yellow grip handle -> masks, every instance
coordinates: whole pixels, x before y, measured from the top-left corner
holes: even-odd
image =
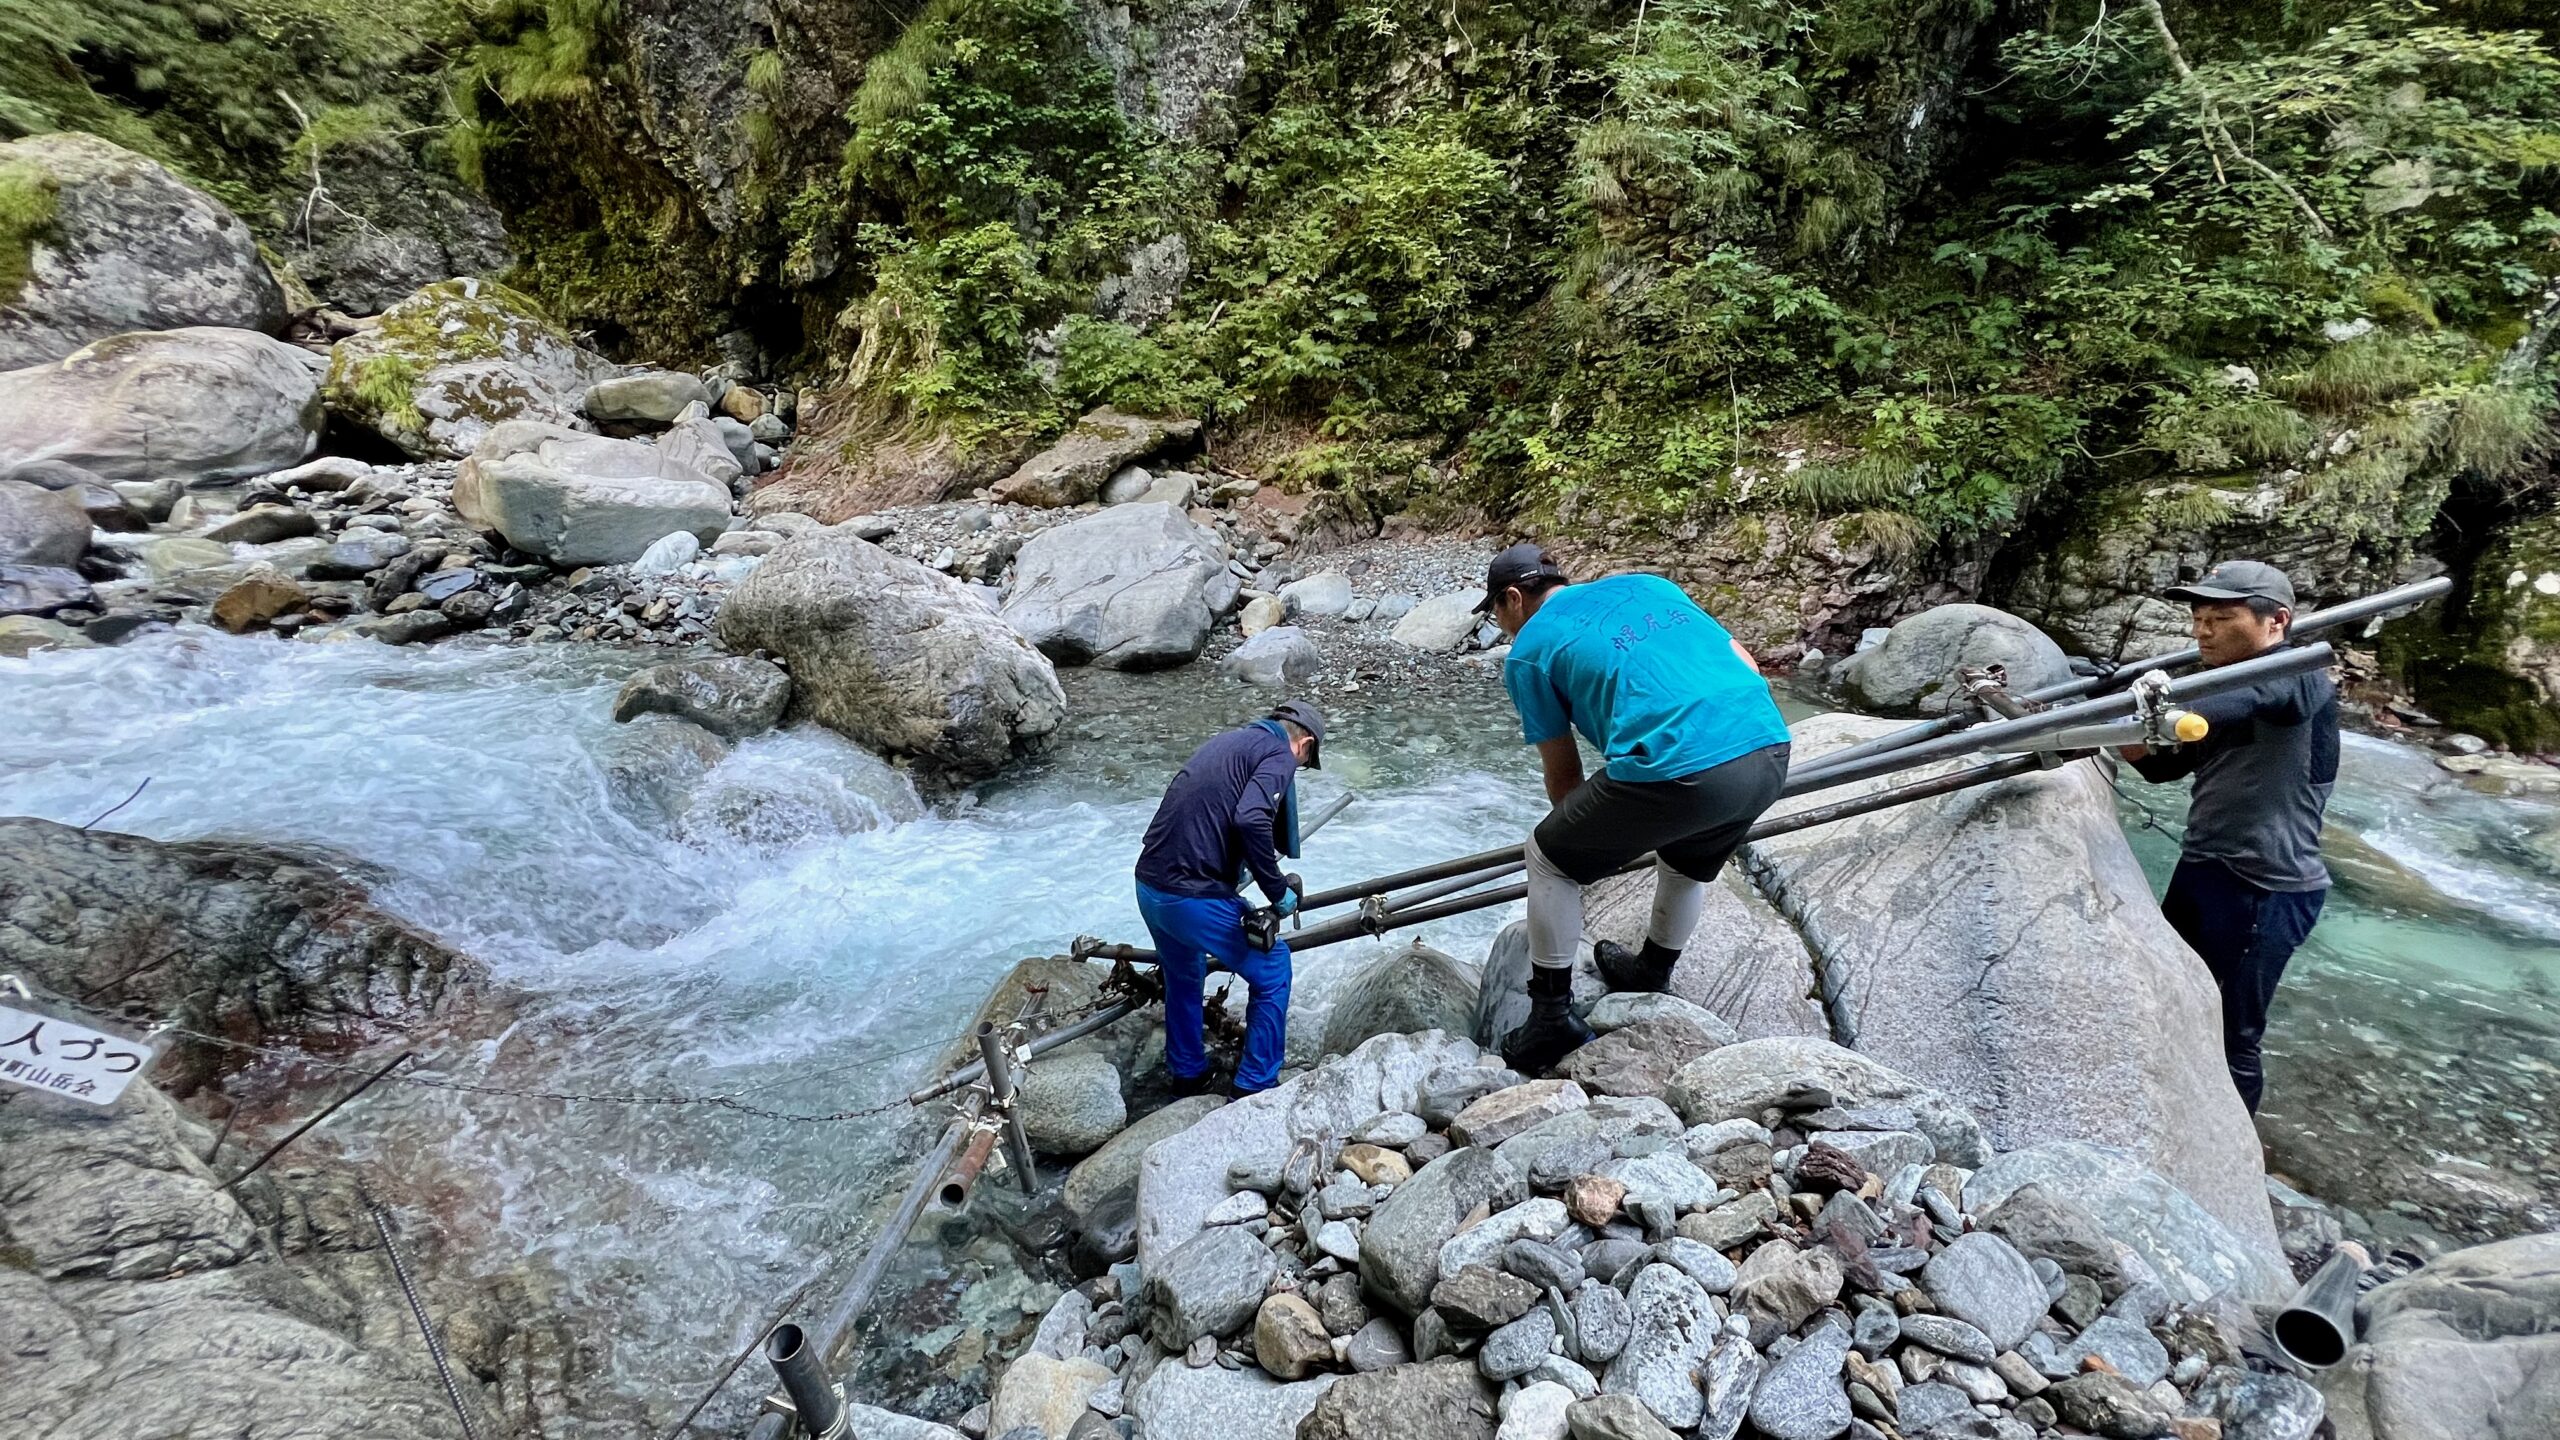
[[[2179,713],[2174,723],[2174,733],[2180,743],[2192,743],[2202,740],[2209,732],[2209,724],[2205,717],[2192,711]]]

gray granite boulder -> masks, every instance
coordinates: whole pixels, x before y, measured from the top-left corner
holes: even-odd
[[[485,428],[454,482],[453,500],[458,513],[475,525],[501,533],[516,548],[563,565],[625,564],[640,558],[655,542],[676,531],[708,544],[725,530],[732,516],[729,488],[658,447],[580,432],[536,420],[509,420]]]
[[[325,420],[317,380],[303,351],[244,328],[192,327],[120,334],[93,342],[56,361],[0,373],[0,475],[48,461],[78,467],[108,482],[177,479],[215,482],[268,473],[297,463],[310,455]]]
[[[1360,1272],[1372,1296],[1410,1315],[1429,1305],[1433,1288],[1440,1280],[1440,1252],[1472,1211],[1481,1204],[1498,1211],[1528,1199],[1525,1180],[1492,1150],[1470,1147],[1453,1150],[1422,1168],[1374,1211],[1361,1235]]]
[[[2069,661],[2057,644],[2027,620],[1987,606],[1950,603],[1929,609],[1894,624],[1883,643],[1855,654],[1835,672],[1841,686],[1858,708],[1893,715],[1939,715],[1964,694],[1955,677],[1959,667],[2004,665],[2010,690],[2021,693],[2072,679]]]
[[[1416,941],[1397,948],[1365,966],[1336,990],[1325,1019],[1323,1045],[1325,1053],[1346,1053],[1375,1035],[1439,1030],[1454,1034],[1467,1030],[1478,985],[1477,969]]]
[[[2035,1184],[2066,1195],[2095,1218],[2109,1237],[2130,1247],[2159,1277],[2176,1301],[2195,1302],[2225,1291],[2253,1300],[2280,1299],[2291,1290],[2290,1272],[2280,1257],[2241,1237],[2196,1201],[2127,1151],[2078,1142],[2053,1142],[2001,1154],[1977,1171],[1965,1186],[1965,1206],[1975,1215],[1991,1214],[2021,1188]]]
[[[1015,556],[1015,581],[1003,605],[1002,617],[1056,663],[1133,670],[1160,669],[1189,662],[1202,654],[1214,617],[1206,586],[1225,566],[1214,541],[1180,511],[1169,505],[1139,503],[1119,506],[1035,534]]]
[[[1146,1148],[1182,1130],[1223,1104],[1221,1096],[1203,1095],[1179,1099],[1128,1126],[1070,1170],[1061,1190],[1061,1204],[1081,1243],[1099,1258],[1115,1262],[1136,1252],[1136,1195],[1140,1167]]]
[[[2459,1250],[2367,1294],[2361,1303],[2362,1343],[2320,1380],[2340,1440],[2507,1440],[2560,1435],[2560,1232],[2544,1232]],[[2297,1416],[2306,1409],[2296,1397],[2247,1392],[2236,1378],[2218,1412]],[[2264,1432],[2275,1440],[2294,1440],[2296,1425],[2268,1421]],[[2248,1376],[2257,1387],[2273,1377]],[[2225,1437],[2242,1440],[2227,1423]]]
[[[1181,1351],[1200,1336],[1230,1334],[1253,1319],[1280,1265],[1269,1248],[1253,1235],[1237,1227],[1213,1227],[1147,1266],[1138,1301],[1149,1333],[1166,1350]]]

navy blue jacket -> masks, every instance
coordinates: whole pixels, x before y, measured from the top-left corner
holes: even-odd
[[[1269,899],[1275,902],[1287,891],[1275,838],[1287,813],[1298,764],[1287,740],[1270,724],[1258,723],[1214,736],[1195,751],[1170,784],[1146,833],[1135,876],[1140,883],[1170,894],[1206,898],[1232,898],[1248,872]]]

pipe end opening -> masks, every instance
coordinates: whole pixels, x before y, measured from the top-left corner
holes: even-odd
[[[2334,1366],[2345,1358],[2349,1342],[2331,1319],[2314,1311],[2296,1309],[2282,1312],[2275,1321],[2274,1338],[2286,1353],[2310,1368],[2323,1369]]]
[[[804,1329],[796,1324],[787,1322],[776,1327],[766,1341],[765,1350],[768,1360],[778,1365],[795,1359],[803,1349],[806,1339]]]

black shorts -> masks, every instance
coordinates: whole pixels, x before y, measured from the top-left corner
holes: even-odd
[[[1713,880],[1759,818],[1779,797],[1788,772],[1791,745],[1781,742],[1677,779],[1654,782],[1625,782],[1602,773],[1585,780],[1533,832],[1537,846],[1560,871],[1579,884],[1591,884],[1651,851],[1677,873],[1703,882]]]

